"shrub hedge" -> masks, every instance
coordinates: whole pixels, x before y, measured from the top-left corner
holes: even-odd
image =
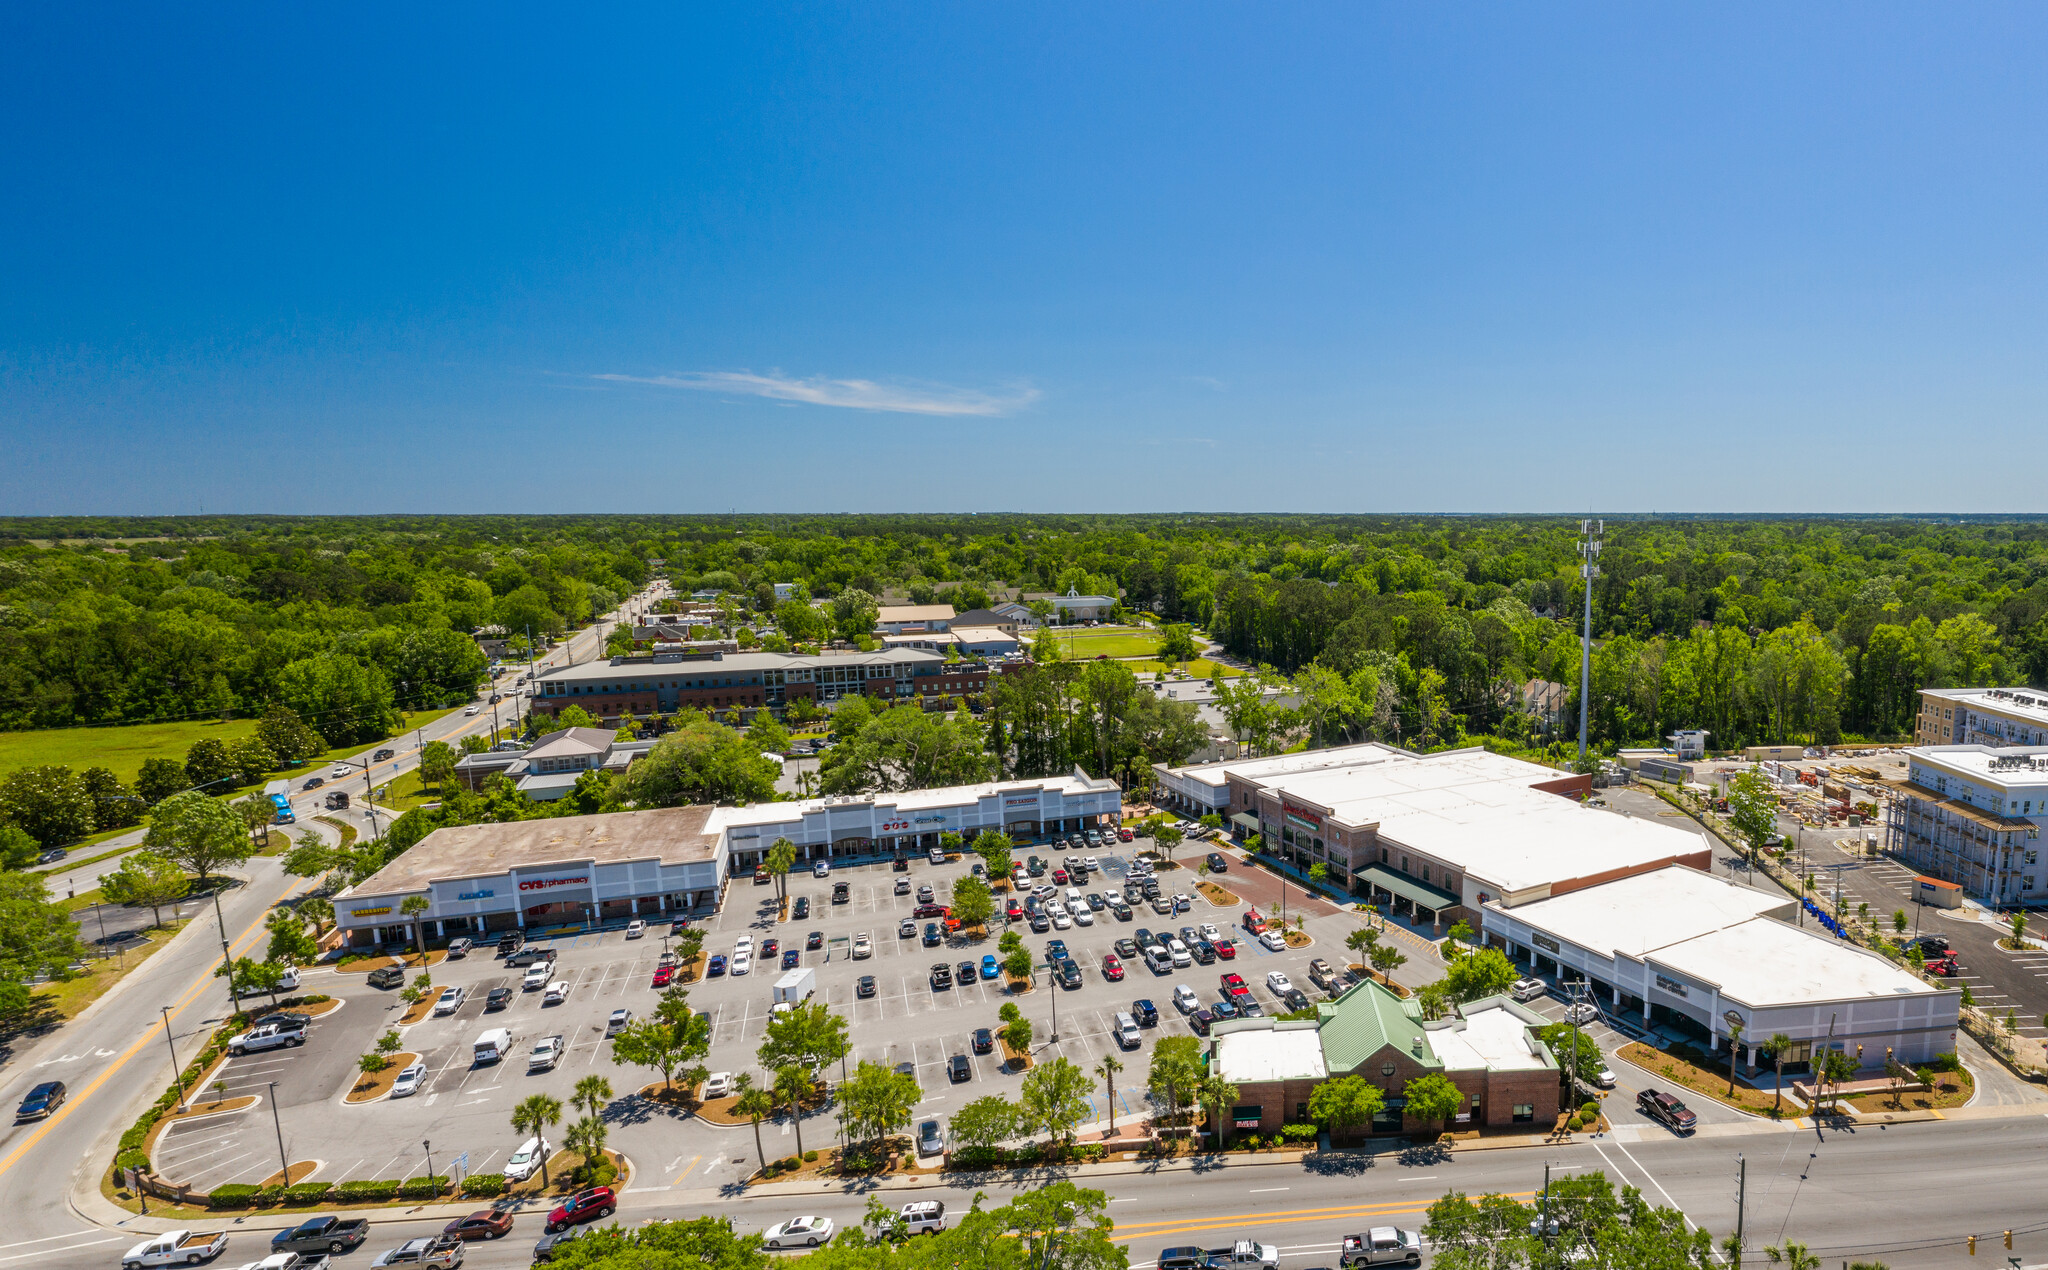
[[[396,1180],[356,1180],[342,1183],[337,1189],[338,1197],[345,1200],[351,1199],[367,1201],[389,1200],[397,1197],[400,1185]]]
[[[285,1202],[295,1204],[302,1204],[319,1202],[326,1199],[331,1189],[331,1182],[302,1182],[285,1188]]]
[[[444,1176],[409,1178],[400,1184],[398,1193],[401,1198],[414,1199],[435,1197],[447,1189],[448,1179]]]
[[[256,1186],[240,1184],[230,1184],[214,1188],[208,1198],[209,1207],[216,1209],[225,1209],[249,1206],[258,1190]]]
[[[509,1188],[508,1179],[502,1174],[481,1174],[465,1178],[462,1187],[462,1194],[467,1197],[489,1198],[504,1194]]]

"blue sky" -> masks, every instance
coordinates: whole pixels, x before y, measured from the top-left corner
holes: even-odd
[[[15,6],[0,17],[0,443],[0,512],[952,510],[2048,510],[2048,482],[1996,478],[2048,458],[2047,12],[2036,6],[855,5],[609,8],[219,6]]]

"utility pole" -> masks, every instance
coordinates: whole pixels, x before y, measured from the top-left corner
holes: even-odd
[[[186,1108],[182,1079],[182,1073],[178,1066],[175,1049],[175,1045],[169,1019],[170,1006],[161,1007],[167,1045],[170,1049],[173,1065],[174,1078],[178,1091],[178,1104],[181,1112]]]
[[[230,942],[225,930],[225,923],[218,897],[219,886],[217,883],[212,893],[219,929],[224,968],[231,999],[231,1018],[240,1016],[239,996],[236,990],[234,976],[234,966],[230,948]]]
[[[280,1154],[280,1185],[289,1186],[293,1183],[289,1175],[289,1163],[282,1135],[275,1091],[277,1082],[267,1082],[270,1096],[269,1100],[273,1110],[273,1117]]]
[[[1746,1158],[1739,1152],[1737,1157],[1738,1169],[1736,1203],[1737,1215],[1734,1236],[1733,1263],[1739,1270],[1744,1242],[1744,1227],[1746,1192]]]
[[[1586,760],[1590,689],[1590,631],[1592,588],[1593,582],[1600,574],[1597,564],[1601,549],[1601,537],[1604,533],[1604,520],[1582,520],[1577,551],[1581,557],[1580,574],[1585,587],[1580,693],[1580,713],[1578,748],[1579,766],[1583,769]]]
[[[1546,1162],[1544,1168],[1544,1182],[1541,1200],[1540,1230],[1547,1249],[1550,1245],[1553,1235],[1549,1206],[1551,1175],[1551,1164]]]

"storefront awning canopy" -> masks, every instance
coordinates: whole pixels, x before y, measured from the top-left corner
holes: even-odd
[[[1357,872],[1357,878],[1426,908],[1437,910],[1455,907],[1462,903],[1461,898],[1453,893],[1420,881],[1381,864],[1373,864]]]
[[[1258,832],[1260,828],[1260,822],[1257,817],[1248,813],[1237,813],[1230,816],[1230,822],[1241,827],[1249,832]]]

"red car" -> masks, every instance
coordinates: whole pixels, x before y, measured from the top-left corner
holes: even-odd
[[[1069,882],[1068,872],[1063,868],[1058,868],[1053,871],[1052,876],[1053,883],[1063,885]]]
[[[667,986],[672,982],[674,974],[674,968],[665,965],[657,967],[652,980],[652,986],[658,988]]]
[[[1122,980],[1125,974],[1123,966],[1119,958],[1114,954],[1108,954],[1104,956],[1103,971],[1105,979],[1113,982]]]
[[[919,919],[945,916],[950,915],[950,908],[933,903],[929,904],[919,904],[913,908],[913,917]]]
[[[1222,988],[1232,995],[1236,995],[1248,993],[1247,985],[1241,976],[1234,972],[1224,972],[1219,977]]]
[[[551,1233],[558,1232],[572,1225],[608,1217],[615,1211],[616,1201],[612,1187],[596,1187],[575,1194],[551,1211],[548,1216],[546,1230]]]
[[[1220,939],[1212,942],[1212,946],[1220,959],[1231,960],[1235,958],[1236,952],[1234,941],[1227,939]]]
[[[444,1235],[463,1240],[490,1239],[497,1238],[509,1233],[513,1224],[512,1212],[485,1209],[477,1211],[448,1223],[444,1228]]]
[[[1021,905],[1013,900],[1008,905],[1005,911],[1005,917],[1012,922],[1024,920],[1025,912]]]

